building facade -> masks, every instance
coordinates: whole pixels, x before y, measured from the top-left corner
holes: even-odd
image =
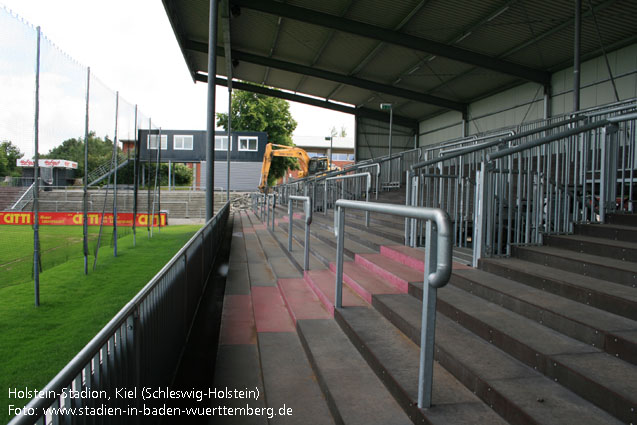
[[[156,162],[172,164],[177,163],[183,163],[193,170],[193,188],[198,189],[205,189],[206,175],[206,130],[165,130],[139,130],[140,150],[140,160],[141,164]],[[230,148],[230,190],[237,191],[252,191],[257,189],[259,183],[262,160],[267,142],[267,132],[249,132],[239,131],[232,133]],[[216,190],[227,190],[227,171],[228,137],[226,132],[215,132],[215,147],[214,184]]]

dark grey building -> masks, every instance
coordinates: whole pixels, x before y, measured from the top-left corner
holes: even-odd
[[[160,135],[158,130],[139,130],[140,150],[140,159],[141,163],[157,161],[158,153],[157,149],[159,145],[159,160],[163,163],[179,163],[192,164],[194,181],[194,186],[201,189],[205,188],[206,152],[205,153],[206,130],[162,130]],[[257,189],[260,179],[261,166],[267,142],[267,132],[233,132],[230,149],[231,173],[230,190],[241,191],[251,191]],[[214,183],[215,187],[226,189],[227,185],[227,158],[228,138],[226,132],[216,132],[215,139],[215,169]]]

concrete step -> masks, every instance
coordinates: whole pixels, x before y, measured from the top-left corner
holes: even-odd
[[[637,289],[623,285],[554,268],[515,258],[503,259],[480,259],[480,268],[484,270],[547,292],[563,297],[637,321]]]
[[[374,309],[363,307],[350,307],[337,310],[335,316],[338,323],[367,362],[411,419],[413,423],[448,424],[503,424],[507,423],[487,405],[442,367],[434,361],[432,407],[428,409],[418,409],[418,381],[420,348],[406,337],[397,328]]]
[[[637,364],[637,341],[631,333],[637,330],[637,321],[632,320],[555,295],[491,273],[473,269],[473,270],[455,270],[449,283],[469,293],[496,304],[536,322],[628,362]]]
[[[335,274],[330,270],[322,270],[312,271],[305,272],[304,279],[319,299],[323,305],[330,314],[332,318],[334,314],[335,290]],[[366,302],[355,292],[345,285],[343,285],[342,302],[342,306],[365,306]]]
[[[620,241],[633,242],[637,240],[637,227],[633,225],[599,224],[575,224],[573,233],[581,235]]]
[[[486,341],[443,315],[438,315],[436,325],[436,360],[476,395],[510,423],[531,423],[554,424],[572,423],[583,424],[596,424],[600,423],[617,424],[621,422],[608,413],[565,388],[558,383],[505,353],[493,344]],[[412,296],[403,294],[381,295],[374,298],[374,305],[382,315],[396,326],[415,343],[419,343],[422,303]]]
[[[332,249],[334,253],[331,257],[330,261],[334,261],[335,257],[336,239],[333,231],[319,226],[313,225],[310,229],[310,235],[319,240]],[[363,245],[349,238],[345,238],[344,254],[352,258],[353,258],[356,253],[372,253],[378,251],[370,248],[369,244]],[[304,222],[301,220],[295,220],[294,223],[293,236],[297,234],[304,235]],[[282,221],[279,224],[287,234],[288,223]]]
[[[576,253],[572,251],[551,247],[529,247],[513,246],[513,256],[520,259],[533,262],[558,269],[576,273],[621,284],[632,287],[637,287],[637,263],[633,263],[615,259],[603,258],[590,254]]]
[[[406,292],[395,286],[388,281],[379,276],[368,269],[355,262],[348,261],[344,261],[343,266],[343,281],[362,298],[371,305],[373,295],[378,294],[402,293]],[[336,267],[335,263],[330,263],[330,270],[336,274]]]
[[[336,422],[351,425],[361,424],[368,425],[375,424],[412,425],[411,421],[368,365],[347,337],[332,319],[325,320],[298,320],[297,326],[304,348]]]
[[[289,313],[295,325],[299,320],[316,319],[329,319],[331,316],[320,301],[314,292],[310,288],[304,279],[279,279],[277,285],[282,295]]]
[[[227,423],[259,423],[280,424],[313,423],[329,425],[335,423],[306,356],[279,287],[262,285],[270,276],[260,277],[246,269],[246,261],[264,263],[282,258],[282,252],[257,253],[272,241],[260,241],[267,236],[255,229],[248,214],[242,213],[237,221],[242,226],[233,230],[233,243],[237,243],[231,250],[227,289],[222,318],[222,335],[219,352],[223,361],[218,365],[216,374],[225,379],[219,382],[229,389],[255,388],[255,376],[258,380],[257,386],[261,391],[259,406],[266,409],[252,416],[238,415]],[[234,407],[245,407],[245,400],[227,402]]]
[[[322,393],[316,382],[317,378],[313,373],[285,304],[278,287],[252,287],[252,297],[260,360],[260,368],[263,378],[267,406],[273,409],[272,417],[268,416],[270,423],[287,424],[304,423],[333,424],[334,422]]]
[[[637,262],[637,242],[633,241],[631,242],[579,235],[560,236],[548,235],[543,238],[544,245],[602,257],[607,257],[624,261],[633,262]]]
[[[423,273],[403,264],[397,262],[382,254],[361,254],[355,256],[355,262],[371,271],[387,281],[404,293],[408,291],[410,282],[422,282],[424,277]]]
[[[637,226],[637,214],[633,214],[627,213],[623,214],[620,213],[616,214],[611,214],[607,216],[607,222],[613,225],[630,226],[634,227]]]
[[[438,310],[450,318],[505,352],[595,404],[620,419],[626,421],[637,420],[637,416],[630,414],[630,409],[637,401],[637,394],[632,389],[637,388],[637,367],[599,350],[591,345],[580,342],[547,328],[540,324],[494,304],[477,298],[462,290],[450,285],[440,290],[438,296]],[[589,373],[589,369],[598,372],[599,376]],[[588,363],[588,367],[576,365]]]

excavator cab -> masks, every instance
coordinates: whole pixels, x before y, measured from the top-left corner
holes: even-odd
[[[314,175],[320,173],[327,172],[329,168],[328,163],[328,159],[325,157],[316,157],[314,158],[310,158],[308,168],[308,175]]]

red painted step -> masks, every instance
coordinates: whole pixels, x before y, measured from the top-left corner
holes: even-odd
[[[393,246],[381,246],[380,251],[381,254],[395,261],[403,264],[421,272],[424,273],[424,260],[425,254],[423,250],[401,245],[397,245]]]
[[[408,284],[411,282],[423,282],[423,272],[418,271],[410,267],[395,261],[381,254],[356,254],[355,258],[355,262],[366,268],[380,277],[386,280],[406,294],[408,290]]]
[[[394,246],[381,246],[380,251],[381,254],[397,262],[424,273],[424,250],[405,246],[396,245]],[[452,267],[454,270],[459,269],[472,269],[472,267],[457,262],[453,262]]]
[[[332,318],[334,314],[335,290],[335,274],[329,270],[316,270],[312,271],[306,271],[304,276],[305,280],[310,286],[321,302],[329,312]],[[343,286],[342,301],[343,306],[367,306],[366,302],[348,287],[345,285]]]
[[[295,220],[298,219],[302,219],[304,218],[304,214],[302,213],[295,213],[297,212],[293,213],[293,217]],[[280,220],[286,222],[286,223],[289,222],[289,216],[287,215],[283,215]]]
[[[378,294],[391,294],[404,293],[401,289],[392,285],[391,282],[386,281],[374,273],[359,264],[348,261],[343,263],[343,280],[347,285],[370,304],[372,303],[372,296]],[[330,263],[330,270],[335,273],[336,267],[335,263]]]
[[[277,284],[287,308],[291,318],[296,325],[297,320],[316,319],[329,319],[330,315],[321,303],[314,292],[310,288],[305,280],[301,279],[279,279]]]
[[[250,344],[256,344],[256,331],[252,306],[252,300],[250,295],[225,295],[224,300],[219,343],[223,345]]]
[[[251,290],[256,328],[256,332],[294,332],[295,328],[278,288],[273,286],[253,286]]]

